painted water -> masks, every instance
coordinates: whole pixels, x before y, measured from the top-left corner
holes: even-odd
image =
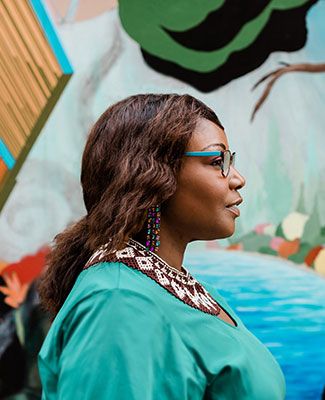
[[[255,253],[213,250],[188,251],[184,260],[184,264],[196,278],[214,285],[220,293],[239,316],[248,329],[266,345],[280,364],[286,379],[287,395],[286,400],[320,400],[325,386],[325,279],[307,268],[272,256]]]

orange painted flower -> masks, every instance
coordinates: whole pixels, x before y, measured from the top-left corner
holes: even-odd
[[[287,258],[291,255],[295,254],[299,251],[300,245],[300,240],[298,237],[297,239],[290,241],[285,241],[281,244],[280,244],[278,248],[278,252],[279,256],[284,257],[282,258]]]
[[[24,301],[30,285],[29,283],[21,283],[18,277],[16,272],[12,272],[12,274],[4,273],[3,278],[7,286],[0,286],[0,291],[6,296],[4,300],[6,304],[14,308],[18,308]]]

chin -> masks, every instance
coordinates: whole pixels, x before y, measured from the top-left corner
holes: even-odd
[[[218,237],[214,238],[217,239],[223,239],[231,237],[235,232],[235,224],[234,224],[231,226],[227,227],[227,229],[224,229],[222,233],[220,235],[220,231]]]
[[[234,233],[234,231],[228,234],[225,234],[221,236],[220,236],[217,238],[215,239],[225,239],[231,237]]]
[[[231,223],[228,221],[227,225],[226,223],[222,226],[218,225],[216,231],[216,225],[212,226],[208,231],[206,230],[199,235],[197,235],[189,240],[189,242],[196,241],[208,241],[213,240],[224,239],[232,236],[235,232],[235,222]]]
[[[206,237],[199,239],[193,239],[196,240],[213,240],[224,239],[230,237],[234,234],[235,230],[234,228],[229,228],[226,232],[226,230],[223,230],[222,234],[220,231],[217,233],[213,232],[215,233],[206,236]]]

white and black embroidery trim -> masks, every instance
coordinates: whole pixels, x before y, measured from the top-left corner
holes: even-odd
[[[177,298],[188,305],[209,314],[215,315],[219,315],[221,310],[218,304],[214,299],[198,281],[182,265],[182,272],[170,266],[157,255],[151,251],[147,250],[145,246],[131,238],[130,238],[124,249],[107,253],[107,244],[104,245],[97,249],[87,262],[83,269],[86,269],[101,262],[121,262],[130,267],[137,269],[151,278]]]

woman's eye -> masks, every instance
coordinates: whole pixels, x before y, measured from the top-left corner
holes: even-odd
[[[223,162],[222,158],[219,158],[212,160],[211,164],[212,166],[216,166],[221,167]]]

